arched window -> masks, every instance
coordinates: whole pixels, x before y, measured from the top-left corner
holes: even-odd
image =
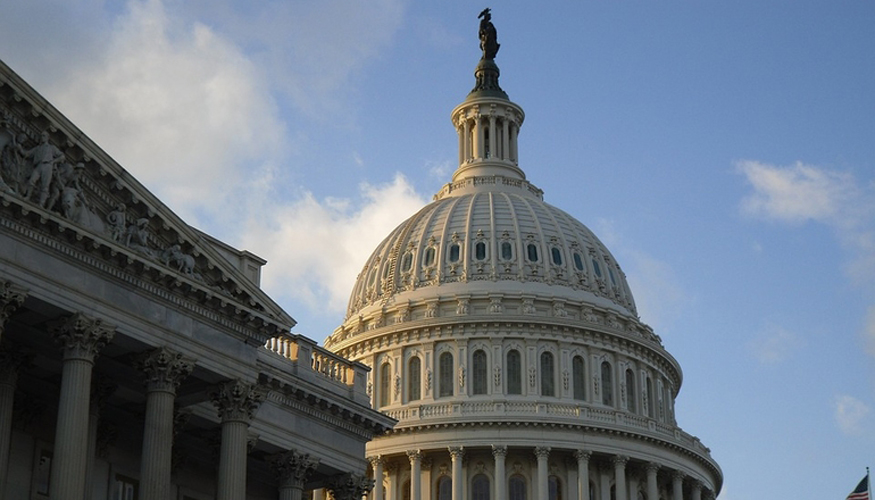
[[[391,373],[391,367],[388,362],[384,362],[380,367],[379,378],[380,376],[379,385],[379,406],[382,407],[388,406],[390,401]]]
[[[481,350],[476,350],[473,355],[472,372],[472,388],[473,394],[478,395],[487,394],[487,376],[488,372],[487,365],[487,357],[485,351]]]
[[[460,257],[460,246],[458,243],[454,243],[449,246],[448,258],[449,262],[455,263],[459,261]]]
[[[437,492],[436,496],[438,500],[452,500],[452,479],[448,476],[444,475],[439,478],[436,486]]]
[[[523,476],[516,474],[509,479],[508,488],[508,500],[526,500],[526,481]]]
[[[613,406],[614,402],[613,397],[613,392],[612,369],[611,364],[607,361],[603,361],[601,365],[602,391],[602,402],[604,405]]]
[[[561,266],[562,264],[562,255],[560,250],[556,247],[552,247],[551,250],[551,256],[552,262],[554,265]]]
[[[508,394],[522,394],[522,389],[521,357],[519,351],[515,350],[510,350],[507,354],[507,390]]]
[[[549,500],[562,500],[562,496],[561,485],[560,479],[555,475],[550,475],[548,478],[548,496]]]
[[[500,247],[501,249],[501,259],[505,261],[512,260],[513,258],[513,248],[512,244],[508,241],[502,242]]]
[[[573,356],[572,363],[573,394],[574,399],[579,400],[585,400],[585,366],[583,356]]]
[[[529,243],[526,248],[527,250],[527,257],[530,262],[538,262],[539,258],[538,251],[538,246],[533,243]]]
[[[435,251],[434,247],[428,247],[425,251],[423,262],[423,266],[428,267],[432,266],[434,264],[435,256]]]
[[[421,359],[417,356],[413,356],[408,363],[408,372],[407,376],[408,384],[408,400],[411,401],[419,400],[421,397]]]
[[[477,475],[472,479],[471,490],[471,500],[491,500],[490,495],[490,483],[488,477],[482,473]]]
[[[453,396],[453,355],[448,352],[443,352],[439,358],[439,397]]]
[[[486,242],[480,241],[475,244],[475,260],[481,261],[486,259]]]
[[[655,408],[656,403],[654,399],[653,388],[652,381],[650,377],[646,377],[646,393],[648,404],[648,410],[647,408],[648,417],[654,418]]]
[[[635,379],[634,373],[631,369],[627,369],[625,375],[625,380],[627,399],[628,411],[632,412],[636,412],[636,402]]]
[[[548,352],[543,352],[540,357],[541,379],[541,396],[555,396],[554,375],[554,361],[552,353]]]

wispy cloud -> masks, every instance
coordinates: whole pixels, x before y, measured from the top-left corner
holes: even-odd
[[[752,356],[762,364],[767,365],[780,363],[788,358],[796,348],[797,350],[803,341],[800,336],[782,327],[775,325],[769,325],[761,331],[757,337],[748,342],[747,347]]]
[[[862,435],[865,427],[868,427],[867,420],[871,411],[870,407],[860,400],[848,395],[839,395],[835,398],[834,405],[834,414],[837,425],[842,432],[848,435]]]

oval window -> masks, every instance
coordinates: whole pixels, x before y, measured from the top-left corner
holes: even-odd
[[[575,268],[579,271],[583,271],[584,270],[584,266],[580,254],[574,251],[573,258]]]
[[[598,263],[595,259],[592,259],[592,262],[595,274],[599,277],[602,277],[602,275],[599,264]]]
[[[486,256],[486,246],[485,242],[480,241],[475,244],[475,259],[479,261],[485,260]]]
[[[552,261],[554,265],[561,266],[562,264],[562,258],[561,251],[556,247],[552,247],[551,250],[551,255]]]
[[[501,243],[501,254],[502,260],[512,260],[513,256],[512,246],[510,242],[506,241]]]
[[[529,261],[534,262],[538,262],[538,249],[536,245],[532,243],[527,244],[527,256]]]
[[[432,247],[428,247],[425,252],[423,266],[429,267],[434,264],[435,256],[435,249]]]
[[[460,245],[455,243],[449,246],[449,254],[448,258],[450,262],[458,262],[460,257]]]
[[[403,255],[401,266],[402,272],[409,272],[412,266],[412,252],[408,252]]]

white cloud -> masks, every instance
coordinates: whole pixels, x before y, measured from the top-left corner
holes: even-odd
[[[834,415],[839,429],[844,433],[850,435],[860,435],[863,431],[866,420],[870,412],[870,407],[863,402],[849,395],[840,395],[836,397],[834,404],[835,410]]]
[[[770,325],[763,330],[757,337],[748,342],[747,346],[751,354],[762,364],[775,364],[783,361],[789,357],[795,349],[798,349],[802,340],[800,336],[781,327],[776,325]]]
[[[260,255],[270,262],[265,270],[263,286],[276,298],[284,296],[300,301],[317,310],[329,310],[343,314],[356,276],[372,251],[390,231],[425,204],[425,199],[415,192],[406,179],[400,173],[390,184],[378,186],[362,185],[360,200],[333,199],[317,200],[309,193],[305,193],[295,202],[281,206],[265,206],[260,210],[254,207],[250,212],[254,216],[247,225],[242,240],[246,247],[258,247]]]

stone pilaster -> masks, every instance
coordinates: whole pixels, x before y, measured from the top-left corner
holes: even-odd
[[[246,500],[246,485],[248,426],[259,406],[266,396],[266,391],[260,387],[239,381],[232,381],[222,384],[212,396],[222,422],[221,441],[218,476],[218,491],[217,500]]]
[[[279,484],[279,500],[301,500],[304,486],[307,480],[319,464],[319,459],[315,458],[311,458],[309,454],[303,454],[293,450],[291,450],[273,457],[270,463],[272,469],[277,476]]]
[[[12,283],[7,281],[0,280],[0,338],[2,338],[6,323],[9,318],[23,303],[27,296],[27,290]]]
[[[660,468],[660,464],[653,462],[646,463],[645,471],[646,469],[647,495],[648,498],[658,498],[658,491],[657,474]]]
[[[464,482],[462,476],[462,460],[464,456],[464,451],[463,447],[448,447],[451,456],[452,466],[452,500],[463,500],[463,492]]]
[[[10,452],[14,402],[14,397],[19,371],[30,363],[31,356],[15,348],[5,345],[0,348],[0,500],[5,499],[5,488],[8,471]],[[0,330],[2,330],[2,323],[0,323]]]
[[[418,448],[414,450],[409,450],[406,452],[410,461],[411,471],[411,475],[410,486],[411,490],[410,495],[411,500],[421,500],[421,467],[422,453]]]
[[[579,500],[596,500],[589,498],[589,461],[592,454],[590,451],[580,450],[576,450],[574,454],[577,461],[578,469],[578,482],[577,486],[578,490],[578,496]]]
[[[537,459],[537,487],[536,500],[549,500],[548,475],[548,459],[550,451],[550,447],[535,447],[534,452]]]
[[[506,464],[507,446],[501,445],[492,445],[492,451],[495,463],[495,499],[506,499],[506,486],[507,482],[506,473]]]
[[[171,350],[162,347],[145,354],[138,361],[138,369],[146,375],[146,399],[145,420],[140,475],[140,497],[144,500],[161,500],[170,497],[173,440],[174,434],[174,406],[176,391],[181,381],[190,374],[194,367],[194,361]]]
[[[630,457],[619,455],[613,457],[616,492],[616,500],[627,500],[628,496],[628,487],[626,481],[625,467]]]
[[[95,358],[99,352],[115,335],[115,327],[105,323],[100,319],[91,318],[78,312],[51,330],[55,338],[62,346],[63,354],[63,365],[51,478],[51,500],[82,500],[84,496],[85,478],[87,463],[83,455],[88,446],[88,427],[92,370]]]
[[[385,461],[383,460],[382,456],[378,455],[369,458],[372,467],[375,484],[373,492],[373,500],[384,500],[384,491],[383,478]]]
[[[348,473],[341,475],[332,477],[329,481],[328,488],[331,492],[334,500],[359,500],[372,489],[374,485],[374,481],[363,475]]]

